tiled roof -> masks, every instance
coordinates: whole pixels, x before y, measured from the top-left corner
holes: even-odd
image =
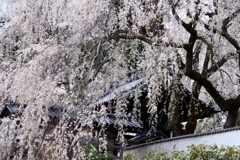
[[[8,116],[12,118],[18,117],[18,116],[22,114],[23,110],[16,107],[14,107],[18,104],[11,102],[9,104],[5,104],[4,108],[1,110],[0,114],[0,118],[6,117]]]
[[[109,112],[104,120],[107,122],[108,125],[119,125],[121,120],[124,127],[137,128],[142,128],[142,126],[136,121],[132,120],[130,116],[125,116],[117,117],[116,114],[110,114]],[[98,118],[94,118],[93,121],[96,123],[98,123],[100,119],[100,117],[96,117]]]
[[[120,118],[123,122],[123,126],[125,127],[138,128],[142,128],[142,126],[137,122],[132,120],[131,117],[127,116],[124,116],[118,117],[114,114],[112,114],[108,113],[106,118],[104,119],[107,124],[110,125],[120,125],[119,119],[120,121]],[[23,110],[21,110],[18,108],[14,107],[14,105],[5,105],[5,106],[0,113],[0,118],[7,117],[9,116],[10,117],[14,118],[22,114]],[[62,117],[63,113],[63,108],[59,107],[48,107],[48,108],[48,114],[51,120],[51,118],[55,118],[59,119]],[[70,114],[69,117],[70,119],[74,119],[74,120],[78,118],[76,114]],[[97,117],[92,119],[94,123],[98,123],[101,117]],[[47,108],[47,107],[44,106],[43,108]]]
[[[140,79],[135,80],[126,84],[116,88],[117,89],[111,89],[105,93],[97,99],[85,104],[80,108],[79,109],[79,110],[83,110],[88,107],[91,106],[96,106],[102,104],[103,104],[112,100],[113,100],[119,96],[119,94],[123,93],[124,92],[129,92],[134,90],[147,84],[148,83],[144,81],[144,78],[140,78]]]

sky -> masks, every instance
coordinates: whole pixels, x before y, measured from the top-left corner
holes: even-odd
[[[0,0],[0,19],[4,18],[6,16],[7,12],[7,7],[8,3],[7,5],[7,0]],[[4,33],[3,32],[3,27],[4,26],[0,25],[0,34]]]
[[[7,10],[7,2],[3,0],[4,1],[1,0],[0,5],[0,16],[2,16]]]

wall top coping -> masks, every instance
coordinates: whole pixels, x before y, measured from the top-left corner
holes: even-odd
[[[218,134],[220,133],[233,131],[238,130],[240,130],[240,125],[239,127],[235,127],[224,129],[216,130],[208,132],[202,133],[192,134],[180,136],[169,138],[153,141],[145,143],[140,144],[127,147],[124,148],[124,150],[128,150],[144,146],[160,143],[165,142],[177,140],[182,139],[197,137],[208,135],[214,134]]]

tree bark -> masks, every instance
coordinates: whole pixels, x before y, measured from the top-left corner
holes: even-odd
[[[238,96],[234,101],[234,102],[232,106],[228,112],[228,116],[226,122],[224,126],[224,128],[228,128],[236,126],[236,122],[238,117],[238,113],[240,106],[240,95],[238,95]]]
[[[224,126],[226,128],[233,127],[235,126],[238,114],[238,111],[240,103],[239,96],[235,99],[232,100],[234,101],[229,100],[225,100],[216,89],[211,82],[207,79],[212,73],[216,71],[226,62],[228,58],[224,57],[219,61],[213,65],[208,69],[205,67],[204,71],[201,74],[193,69],[193,51],[194,45],[197,39],[201,39],[208,47],[208,49],[211,53],[211,56],[213,56],[213,50],[211,44],[207,42],[204,38],[198,36],[197,32],[194,26],[195,26],[192,22],[188,23],[185,23],[178,15],[175,9],[177,2],[175,5],[171,0],[170,3],[172,6],[172,12],[176,20],[184,27],[186,31],[190,33],[190,37],[188,43],[189,44],[184,44],[184,48],[187,52],[186,56],[185,75],[199,83],[199,85],[204,87],[214,100],[221,109],[223,111],[228,111],[228,115],[226,123]],[[240,47],[237,41],[228,34],[227,30],[230,25],[230,21],[240,13],[240,9],[238,9],[229,16],[223,20],[221,35],[225,37],[237,50],[240,50]],[[194,122],[196,120],[192,120],[190,119],[195,117],[194,116],[192,117],[188,117],[190,118],[189,125],[191,129],[193,124],[190,121]],[[194,16],[194,21],[198,21],[198,14],[196,14],[195,18]],[[239,57],[239,70],[240,68],[240,55]]]
[[[175,98],[173,113],[171,121],[171,128],[173,132],[173,136],[180,136],[184,134],[183,129],[183,125],[181,124],[180,117],[180,108],[181,102],[180,102],[183,96],[182,92],[179,90],[181,90],[179,86],[176,86],[176,87],[173,91],[175,95],[174,100]]]

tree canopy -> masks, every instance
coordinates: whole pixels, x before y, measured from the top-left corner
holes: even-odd
[[[239,42],[240,26],[240,13],[239,2],[232,0],[207,1],[203,0],[186,1],[144,0],[98,0],[93,2],[88,0],[76,1],[59,0],[39,1],[24,0],[18,1],[9,1],[3,0],[2,7],[0,33],[0,50],[1,78],[0,99],[3,104],[12,100],[27,106],[21,117],[21,127],[8,121],[4,121],[0,127],[3,157],[8,157],[11,149],[11,140],[20,139],[18,146],[27,146],[29,158],[37,156],[36,148],[43,152],[48,152],[47,148],[52,151],[52,155],[62,154],[62,158],[67,157],[67,147],[62,147],[64,141],[59,142],[66,132],[70,139],[72,148],[77,152],[81,152],[80,139],[85,136],[86,126],[93,131],[93,119],[97,117],[106,117],[108,113],[114,113],[117,118],[127,114],[140,123],[143,112],[147,112],[150,127],[157,127],[161,122],[161,115],[164,115],[168,126],[173,132],[175,136],[194,133],[204,103],[223,114],[227,111],[227,116],[224,128],[235,127],[240,105],[240,55],[235,51],[240,49]],[[57,127],[53,133],[59,144],[48,143],[40,138],[44,133],[38,131],[39,126],[46,127],[49,119],[44,110],[43,106],[59,106],[66,109]],[[75,124],[81,136],[73,136],[72,132],[67,133],[69,118],[74,112],[78,117]],[[124,143],[124,118],[118,118],[119,123],[117,127],[119,140]],[[98,136],[99,139],[106,140],[105,131],[106,122],[100,118],[99,123],[102,127]],[[185,128],[181,127],[183,121],[187,122]],[[147,110],[142,110],[143,102]],[[9,127],[18,129],[10,131]],[[144,91],[146,97],[142,97]],[[37,144],[36,140],[42,142]],[[54,147],[59,149],[53,151]]]

